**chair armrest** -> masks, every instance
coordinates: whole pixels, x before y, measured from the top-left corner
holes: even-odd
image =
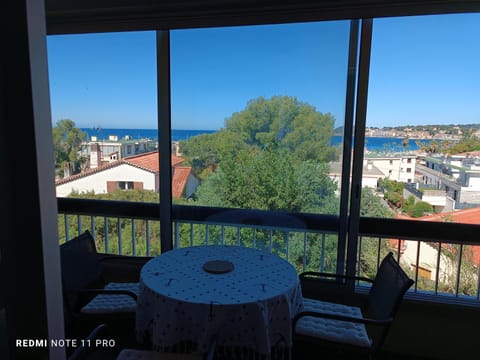
[[[360,318],[343,315],[327,313],[318,312],[310,311],[304,311],[296,314],[293,320],[293,326],[292,324],[293,331],[295,331],[296,325],[299,320],[303,317],[308,317],[306,316],[321,318],[351,322],[358,323],[362,323],[368,325],[385,326],[393,322],[393,318],[379,319],[365,318],[367,317]]]
[[[87,294],[93,294],[98,295],[102,294],[119,295],[127,295],[131,297],[136,301],[137,301],[137,294],[134,292],[129,290],[113,289],[79,289],[73,291],[80,294],[82,293]]]
[[[351,276],[339,274],[327,273],[322,272],[306,271],[308,272],[304,272],[299,275],[300,280],[308,279],[309,280],[322,280],[322,278],[346,279],[351,280],[355,280],[368,282],[372,284],[375,282],[371,279],[366,277],[356,276]]]
[[[143,257],[120,255],[112,255],[99,253],[98,256],[99,261],[102,267],[102,278],[105,283],[112,282],[138,282],[140,278],[141,268],[153,257]]]
[[[101,262],[102,261],[117,260],[135,262],[143,264],[147,262],[153,258],[154,257],[148,256],[139,256],[121,255],[117,255],[101,253],[97,253],[98,256]]]

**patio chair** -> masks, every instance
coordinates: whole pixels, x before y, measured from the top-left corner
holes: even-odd
[[[378,353],[384,342],[405,293],[414,283],[403,270],[390,252],[382,261],[374,280],[362,277],[352,277],[314,272],[307,272],[300,274],[300,278],[310,278],[323,279],[327,277],[341,279],[350,279],[368,282],[372,284],[364,307],[359,307],[307,298],[304,299],[304,310],[294,317],[293,324],[294,348],[297,343],[315,344],[335,349],[334,355],[347,351],[361,352],[373,359]]]
[[[116,256],[97,253],[95,242],[90,232],[87,229],[84,233],[60,245],[63,290],[67,321],[75,322],[77,320],[89,320],[94,323],[116,319],[124,318],[134,319],[136,308],[136,302],[139,291],[138,279],[141,265],[150,258],[143,258],[140,262],[128,256]],[[124,278],[131,281],[120,282],[108,280],[105,276],[105,263],[115,263],[114,268],[126,267],[131,274]],[[136,264],[136,268],[131,264]]]

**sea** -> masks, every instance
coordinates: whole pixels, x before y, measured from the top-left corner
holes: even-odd
[[[386,153],[411,151],[415,151],[419,149],[419,143],[424,144],[428,144],[432,139],[409,139],[408,146],[403,146],[403,138],[383,137],[365,137],[365,147],[367,151],[374,152]],[[159,132],[155,129],[127,129],[105,128],[81,128],[82,131],[86,132],[89,140],[93,136],[97,136],[97,140],[108,140],[109,136],[116,135],[120,139],[127,137],[134,139],[157,139]],[[195,130],[171,129],[171,137],[172,141],[188,140],[192,137],[203,134],[211,134],[218,130]],[[343,136],[333,136],[331,144],[336,147],[342,143]]]

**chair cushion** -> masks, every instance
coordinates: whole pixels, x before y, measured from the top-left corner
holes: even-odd
[[[96,296],[80,310],[81,312],[87,314],[111,313],[126,312],[136,312],[136,301],[131,296],[120,294],[101,294]],[[139,295],[139,282],[133,283],[108,283],[103,289],[122,290],[129,290]]]
[[[372,342],[368,335],[364,324],[307,316],[299,319],[295,330],[297,334],[309,336],[333,342],[337,342],[347,344],[364,347],[371,347]],[[324,313],[342,315],[359,318],[363,318],[360,308],[356,307],[305,298],[303,302],[304,307],[304,311],[320,312]]]
[[[129,349],[125,349],[121,351],[116,360],[152,360],[156,359],[161,360],[199,360],[203,359],[203,356],[198,354],[191,354],[169,353],[164,353],[152,351],[144,350]]]

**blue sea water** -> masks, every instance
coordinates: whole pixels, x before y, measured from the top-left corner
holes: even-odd
[[[380,152],[391,152],[414,151],[419,149],[417,142],[428,144],[431,140],[427,139],[416,140],[414,139],[409,139],[409,143],[407,147],[403,147],[403,138],[381,137],[367,137],[365,140],[365,146],[367,151]],[[97,139],[102,140],[102,139],[107,140],[110,135],[116,135],[120,139],[128,136],[133,139],[142,139],[144,138],[157,139],[158,133],[157,129],[116,129],[108,128],[104,129],[86,128],[81,128],[82,131],[86,132],[89,139],[93,136],[97,136]],[[172,141],[186,140],[194,136],[202,134],[210,134],[215,132],[217,130],[188,130],[172,129]],[[337,146],[341,144],[343,137],[339,136],[334,136],[332,139],[332,145]]]
[[[97,128],[81,128],[82,131],[86,132],[89,140],[93,136],[97,136],[97,139],[102,140],[107,140],[110,135],[116,135],[120,139],[124,138],[128,136],[133,139],[145,139],[143,138],[157,139],[158,135],[157,129],[129,129]],[[180,130],[172,129],[172,141],[186,140],[194,136],[202,134],[207,134],[214,133],[216,130]]]

